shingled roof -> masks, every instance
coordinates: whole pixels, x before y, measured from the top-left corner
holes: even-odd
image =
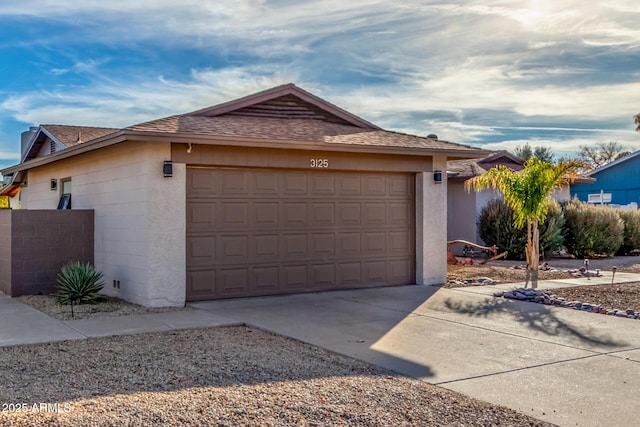
[[[130,126],[123,129],[79,126],[47,125],[40,126],[27,153],[20,164],[4,169],[4,174],[10,174],[93,150],[130,140],[165,141],[176,143],[257,146],[268,146],[282,148],[333,150],[356,150],[369,148],[369,151],[426,156],[442,154],[450,158],[467,158],[487,153],[475,147],[440,140],[432,135],[424,137],[385,130],[292,84],[286,84],[235,100],[181,115],[175,115]],[[39,158],[35,157],[48,138],[64,145],[67,149]]]
[[[454,180],[464,180],[481,175],[490,169],[498,165],[503,165],[512,170],[518,171],[524,169],[524,161],[506,151],[498,151],[481,158],[471,159],[453,160],[447,162],[447,171],[449,179]]]
[[[289,84],[231,102],[190,113],[172,116],[131,126],[124,130],[139,132],[242,138],[249,138],[257,140],[306,142],[341,145],[414,148],[442,151],[449,150],[479,152],[477,148],[441,140],[384,130],[364,120],[302,90],[294,85]]]
[[[118,131],[120,129],[114,128],[95,127],[60,125],[46,124],[40,126],[61,143],[67,147],[69,147],[96,139]]]

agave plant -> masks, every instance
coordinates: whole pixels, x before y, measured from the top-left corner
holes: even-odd
[[[61,269],[57,279],[58,284],[56,298],[57,302],[62,305],[69,305],[73,302],[79,304],[96,304],[103,298],[99,293],[105,285],[102,281],[103,273],[96,270],[94,266],[89,263],[82,263],[79,261],[73,261],[64,265]]]

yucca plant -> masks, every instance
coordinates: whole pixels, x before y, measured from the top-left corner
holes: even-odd
[[[58,284],[56,298],[57,302],[62,305],[68,305],[72,303],[77,304],[97,304],[103,297],[98,293],[103,289],[104,284],[101,280],[103,276],[102,272],[96,270],[94,266],[89,263],[82,263],[79,261],[73,261],[64,265],[61,269],[57,279]]]

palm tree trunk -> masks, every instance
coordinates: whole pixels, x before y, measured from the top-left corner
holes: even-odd
[[[538,284],[539,252],[539,235],[538,220],[529,220],[527,226],[527,244],[526,248],[527,270],[527,278],[526,282],[528,283],[529,277],[531,277],[532,288],[536,289]]]

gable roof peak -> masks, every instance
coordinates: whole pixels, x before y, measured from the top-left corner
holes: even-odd
[[[313,119],[344,124],[372,130],[379,130],[379,127],[331,103],[308,92],[292,83],[288,83],[221,104],[187,113],[182,116],[189,116],[212,117],[226,115],[236,115],[267,118]]]

